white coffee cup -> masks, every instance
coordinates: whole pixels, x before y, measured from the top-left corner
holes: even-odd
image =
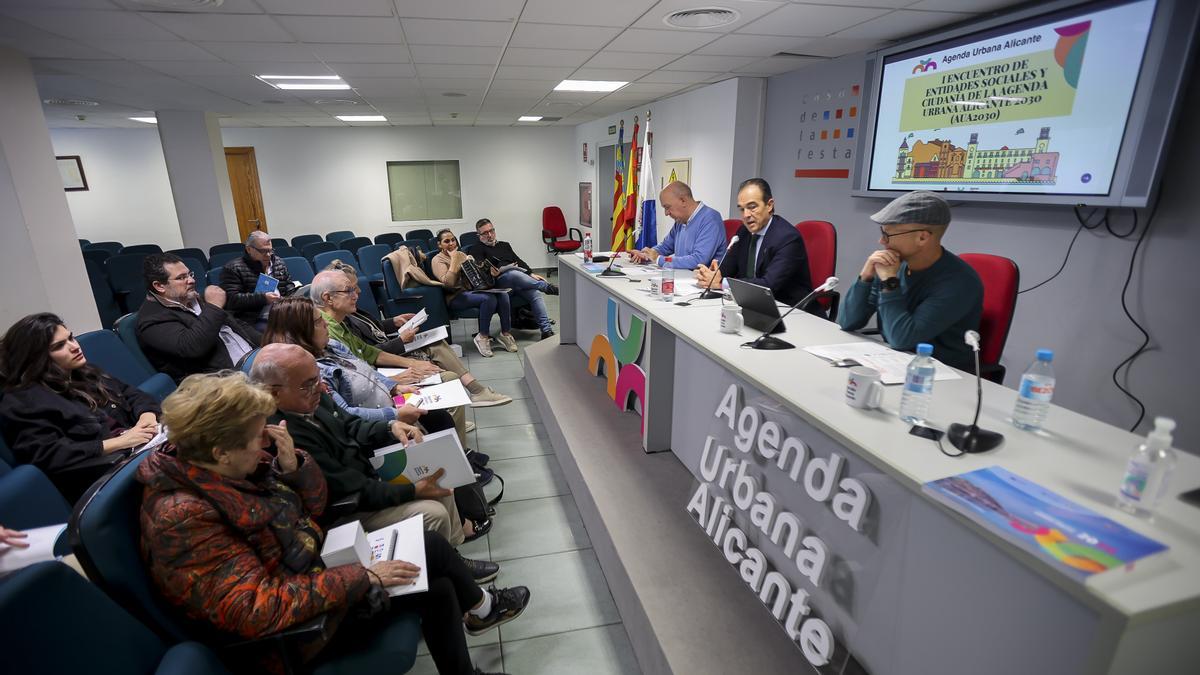
[[[878,408],[881,403],[884,389],[879,371],[861,366],[849,368],[846,392],[846,403],[851,406],[862,409],[871,409]]]
[[[738,333],[743,325],[743,317],[739,307],[734,305],[726,305],[721,308],[720,321],[720,331],[726,333]]]

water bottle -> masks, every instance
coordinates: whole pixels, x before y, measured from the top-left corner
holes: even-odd
[[[1036,359],[1024,372],[1019,387],[1019,393],[1013,414],[1013,424],[1019,428],[1032,431],[1040,429],[1045,418],[1053,395],[1055,384],[1055,377],[1052,366],[1053,350],[1039,349],[1036,353]]]
[[[912,424],[923,424],[927,417],[931,403],[934,378],[936,370],[931,356],[933,349],[932,345],[927,343],[918,343],[917,348],[917,356],[913,358],[908,367],[898,416],[906,422]]]
[[[1130,513],[1141,516],[1151,516],[1158,503],[1168,490],[1171,475],[1177,463],[1177,454],[1171,447],[1173,431],[1176,425],[1175,420],[1165,417],[1156,417],[1154,421],[1155,427],[1144,442],[1135,448],[1129,458],[1118,494],[1117,506]]]
[[[662,301],[673,302],[675,298],[675,271],[671,264],[672,257],[669,256],[664,259],[664,266],[661,270],[660,292]]]
[[[591,263],[593,260],[593,245],[591,233],[589,233],[584,236],[583,247],[583,257],[585,263]]]

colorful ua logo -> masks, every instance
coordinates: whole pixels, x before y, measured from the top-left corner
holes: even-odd
[[[915,74],[922,73],[931,70],[936,70],[937,63],[932,59],[921,60],[917,66],[914,66],[912,73]]]

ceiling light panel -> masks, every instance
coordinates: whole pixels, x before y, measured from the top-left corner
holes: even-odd
[[[601,92],[613,92],[629,83],[622,81],[597,81],[575,80],[564,80],[555,87],[555,91]]]
[[[391,0],[338,0],[334,3],[327,0],[257,0],[258,4],[269,13],[278,14],[313,15],[331,15],[355,17],[389,17],[393,15],[393,5]]]
[[[344,122],[386,122],[388,121],[386,117],[381,115],[339,115],[335,117]]]

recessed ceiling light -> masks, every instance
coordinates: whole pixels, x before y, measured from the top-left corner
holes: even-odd
[[[349,99],[318,99],[313,102],[317,105],[339,106],[342,105],[359,105],[360,101]]]
[[[341,80],[340,76],[334,75],[315,75],[311,76],[293,75],[259,75],[255,77],[265,80]]]
[[[156,117],[131,117],[128,119],[135,121],[152,124],[158,123]]]
[[[561,81],[553,90],[557,91],[594,92],[601,92],[606,93],[614,91],[628,84],[628,82],[620,81],[604,81],[570,80]]]
[[[310,83],[280,83],[271,85],[282,90],[347,90],[351,89],[350,85],[343,83],[330,83],[326,84]]]
[[[337,115],[336,119],[346,122],[386,122],[388,121],[386,117],[382,115]]]
[[[541,116],[522,116],[518,118],[518,121],[523,122],[537,122],[542,120],[544,118]]]
[[[673,12],[663,17],[663,23],[674,28],[695,29],[706,29],[731,24],[740,19],[740,13],[732,9],[721,7],[702,7]]]

